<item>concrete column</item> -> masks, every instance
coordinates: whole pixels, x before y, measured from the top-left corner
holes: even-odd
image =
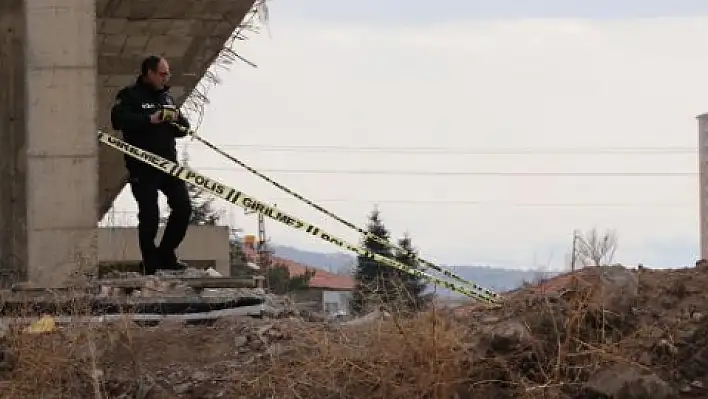
[[[59,286],[65,284],[71,273],[94,270],[97,264],[98,145],[96,134],[97,72],[96,65],[96,0],[24,0],[26,27],[25,43],[26,143],[27,170],[26,179],[27,213],[27,277],[30,282],[42,286]]]
[[[699,211],[700,245],[700,255],[701,259],[708,259],[708,113],[698,116],[698,122],[699,132],[698,136],[699,168]]]
[[[12,284],[26,278],[27,245],[26,240],[26,216],[25,177],[26,159],[24,155],[25,135],[25,92],[24,88],[25,74],[24,54],[25,22],[23,0],[0,0],[0,7],[0,288],[7,288]]]

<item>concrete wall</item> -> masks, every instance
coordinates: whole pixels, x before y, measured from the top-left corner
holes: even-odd
[[[22,280],[26,274],[24,268],[27,256],[25,180],[26,158],[23,154],[25,147],[25,92],[24,88],[25,74],[24,54],[25,16],[22,0],[2,0],[0,4],[0,156],[0,287],[7,287],[13,282]]]
[[[21,277],[39,285],[63,283],[72,273],[93,269],[96,259],[96,230],[98,190],[98,144],[96,138],[96,113],[95,0],[27,0],[23,2],[3,0],[2,25],[12,31],[3,41],[4,53],[0,65],[3,82],[11,82],[11,96],[2,106],[9,105],[10,115],[3,115],[2,135],[11,145],[2,145],[1,158],[9,159],[11,163],[3,163],[2,177],[12,176],[9,189],[15,196],[3,194],[0,224],[7,229],[3,234],[3,258],[10,256],[17,259]],[[21,52],[17,44],[18,39],[23,46]],[[8,48],[12,55],[5,59]]]
[[[708,113],[698,116],[698,129],[699,175],[699,221],[700,243],[700,257],[703,259],[708,259]]]
[[[335,314],[341,312],[344,314],[350,314],[350,302],[352,298],[352,291],[329,291],[325,290],[322,292],[323,298],[323,311],[328,314]]]
[[[309,288],[288,293],[293,299],[297,303],[302,307],[308,310],[313,311],[320,312],[332,315],[339,311],[349,314],[350,310],[349,303],[352,297],[352,291],[329,290],[318,288]],[[305,304],[310,306],[305,306]]]
[[[187,262],[194,261],[214,261],[215,269],[224,276],[230,276],[229,239],[229,229],[225,226],[190,226],[184,240],[177,253],[180,258]],[[141,259],[138,242],[137,228],[133,227],[98,228],[98,257],[100,263],[138,263]],[[165,227],[161,227],[158,232],[157,242],[158,244]]]
[[[26,30],[26,71],[27,197],[28,279],[41,285],[63,281],[72,271],[93,270],[96,263],[96,232],[98,189],[98,143],[96,139],[96,111],[97,89],[96,62],[96,30],[95,0],[25,0]]]

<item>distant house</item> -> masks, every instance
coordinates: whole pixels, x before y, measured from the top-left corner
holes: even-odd
[[[351,276],[339,275],[333,273],[276,256],[272,256],[270,262],[274,265],[283,266],[287,268],[291,278],[303,275],[308,270],[316,272],[310,280],[306,290],[300,290],[290,293],[298,303],[307,304],[309,308],[332,315],[341,314],[345,315],[349,314],[349,302],[356,282]],[[247,261],[258,264],[258,254],[251,241],[247,240],[243,248]]]

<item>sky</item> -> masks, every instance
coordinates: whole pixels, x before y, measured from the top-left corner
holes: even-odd
[[[268,28],[234,48],[258,68],[239,63],[220,73],[222,82],[209,92],[210,102],[198,127],[203,137],[286,186],[363,228],[375,204],[394,239],[408,232],[423,258],[445,264],[489,264],[501,267],[558,270],[565,266],[574,230],[614,230],[620,240],[615,260],[624,264],[669,267],[693,265],[698,256],[698,204],[697,115],[708,111],[708,1],[604,1],[450,0],[437,7],[415,0],[336,2],[321,0],[270,1]],[[358,234],[240,168],[199,143],[187,141],[186,145],[194,168],[354,243],[360,242]],[[337,247],[267,219],[267,232],[274,243],[323,252],[337,251]],[[257,233],[257,218],[220,202],[227,213],[224,219],[248,232]],[[115,205],[115,215],[131,214],[136,207],[127,189]]]

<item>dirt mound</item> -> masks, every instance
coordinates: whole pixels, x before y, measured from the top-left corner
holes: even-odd
[[[34,397],[96,397],[96,390],[102,391],[103,397],[118,398],[135,398],[190,397],[194,398],[231,397],[234,393],[231,377],[236,369],[278,354],[282,350],[281,343],[290,340],[306,321],[290,317],[282,319],[246,319],[222,320],[211,326],[162,325],[155,327],[140,327],[133,324],[67,329],[48,334],[32,335],[18,333],[9,335],[4,342],[11,351],[11,358],[6,359],[5,368],[0,368],[0,398]]]
[[[695,269],[665,271],[631,270],[616,266],[585,269],[548,284],[544,290],[533,287],[513,293],[499,306],[474,305],[461,314],[427,314],[415,319],[393,320],[355,332],[341,332],[345,338],[324,332],[302,347],[309,348],[306,356],[279,359],[238,379],[259,382],[239,385],[251,397],[329,397],[333,396],[469,398],[664,398],[708,396],[708,335],[708,321],[702,316],[708,313],[708,271]]]
[[[6,345],[13,350],[12,367],[0,371],[0,397],[97,397],[96,390],[105,397],[180,398],[242,397],[247,398],[354,397],[381,398],[655,398],[708,397],[708,270],[700,268],[673,270],[630,270],[619,267],[587,268],[545,284],[513,292],[498,306],[478,305],[465,308],[465,312],[433,311],[413,317],[398,317],[393,313],[347,325],[306,321],[293,316],[268,319],[234,319],[207,326],[141,328],[129,325],[67,330],[45,335],[9,334]]]

